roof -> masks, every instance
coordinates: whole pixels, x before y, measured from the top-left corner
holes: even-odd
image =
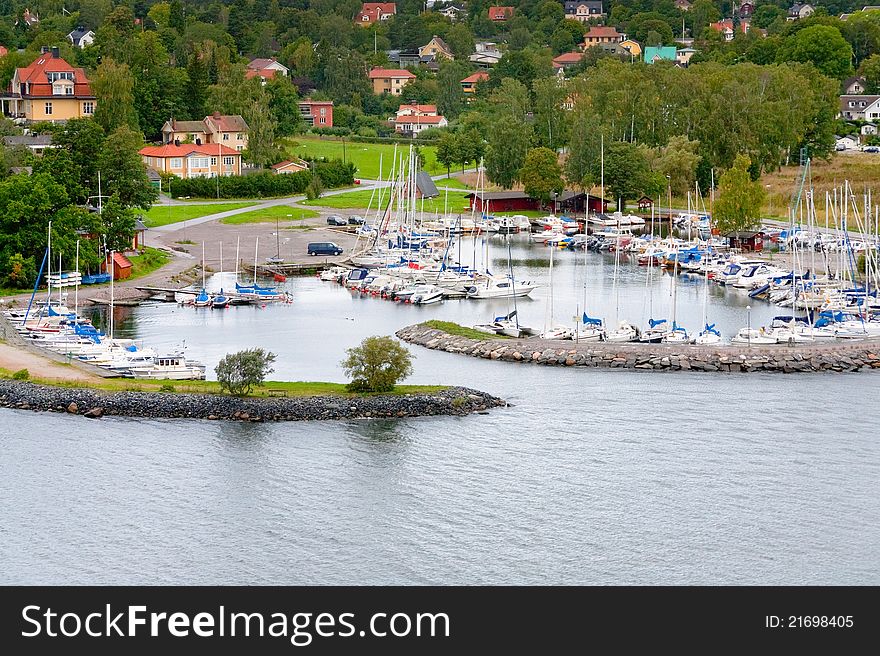
[[[313,100],[309,98],[305,98],[307,99],[301,100],[297,103],[300,105],[315,105],[332,106],[334,101],[330,100]]]
[[[564,0],[564,10],[566,14],[574,13],[578,6],[585,5],[592,8],[598,8],[601,12],[603,8],[602,0]]]
[[[247,63],[247,68],[251,70],[260,71],[266,69],[270,66],[274,65],[278,65],[287,68],[277,62],[274,58],[256,58]]]
[[[564,53],[552,59],[554,65],[561,66],[572,64],[576,64],[582,60],[585,54],[579,50],[574,52]]]
[[[475,197],[485,201],[502,200],[531,199],[524,191],[501,191],[499,192],[471,192],[465,195],[466,199]],[[577,197],[585,197],[598,198],[588,194],[566,190],[557,197],[558,202],[564,202]]]
[[[0,45],[0,57],[2,57],[8,54],[8,49],[4,46]]]
[[[676,48],[673,46],[662,46],[658,47],[654,46],[649,46],[644,49],[644,61],[649,63],[659,59],[673,61],[676,59]]]
[[[605,38],[622,36],[617,31],[615,27],[603,26],[592,26],[585,36],[585,38]]]
[[[138,232],[146,231],[147,227],[143,221],[140,217],[135,217],[135,231]]]
[[[16,135],[12,136],[6,136],[2,138],[2,141],[5,146],[31,146],[44,147],[51,146],[53,142],[51,135]]]
[[[407,116],[401,116],[397,118],[396,123],[405,124],[411,123],[422,124],[439,124],[447,120],[441,115],[426,116],[424,115],[409,115]]]
[[[258,76],[264,79],[274,78],[276,73],[279,72],[275,69],[249,69],[245,73],[245,78],[250,79]]]
[[[488,18],[491,20],[505,20],[514,14],[514,7],[509,6],[488,7]]]
[[[395,78],[414,79],[416,76],[408,70],[402,69],[386,69],[377,67],[372,69],[369,73],[369,79]]]
[[[436,114],[438,110],[436,105],[407,104],[401,104],[397,113],[407,110],[422,114]]]
[[[271,168],[275,170],[279,170],[285,168],[292,165],[301,168],[305,169],[309,168],[309,164],[303,160],[293,161],[289,160],[285,160],[272,165]]]
[[[416,176],[416,185],[418,190],[423,197],[431,198],[439,196],[439,192],[435,183],[431,177],[427,172],[420,170]]]
[[[484,71],[479,71],[461,80],[461,83],[477,83],[481,81],[489,80],[489,74]]]
[[[861,111],[872,105],[880,99],[880,95],[841,95],[839,98],[841,112],[852,110]],[[865,102],[865,106],[849,107],[849,101],[860,102]]]
[[[94,98],[88,79],[83,68],[75,68],[62,58],[54,57],[52,52],[40,54],[28,67],[16,69],[15,76],[20,84],[29,84],[29,93],[21,93],[25,97],[33,96],[42,97],[52,96],[52,85],[49,81],[48,73],[55,72],[64,72],[73,73],[74,79],[74,97],[89,97]]]
[[[247,132],[249,127],[241,115],[222,115],[216,112],[214,114],[205,118],[205,124],[210,128],[210,124],[214,124],[220,132]]]
[[[866,78],[863,76],[853,76],[844,80],[843,85],[844,90],[849,87],[853,84],[857,82],[864,84],[866,82]]]
[[[67,35],[73,42],[77,42],[85,36],[91,33],[94,36],[94,31],[86,29],[82,27],[78,27],[73,30]]]
[[[362,12],[381,10],[384,13],[396,13],[396,3],[370,3],[366,2],[362,4]]]
[[[112,252],[114,268],[129,268],[133,266],[131,262],[126,256],[121,253],[117,252]]]
[[[205,126],[203,121],[180,121],[173,119],[171,119],[163,125],[162,129],[164,132],[167,125],[172,132],[205,132]]]
[[[441,37],[434,35],[429,41],[423,48],[428,46],[433,42],[442,50],[446,51],[451,52],[451,49]]]
[[[242,154],[238,151],[221,144],[205,144],[201,145],[189,144],[183,144],[177,145],[173,143],[168,143],[161,146],[148,146],[141,149],[138,153],[144,156],[161,158],[176,157],[186,157],[194,153],[203,155],[216,156],[218,153],[222,155],[240,155]]]

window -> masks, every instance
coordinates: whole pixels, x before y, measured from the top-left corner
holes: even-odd
[[[170,166],[171,168],[178,169],[182,168],[182,158],[171,158],[170,162]]]
[[[320,116],[322,116],[322,117],[326,115],[326,108],[320,108]]]
[[[320,124],[325,124],[326,122],[326,120],[324,116],[320,117]]]
[[[209,168],[209,157],[190,157],[190,168]]]
[[[235,135],[237,140],[242,140],[242,135],[243,134],[239,133]]]
[[[212,157],[211,156],[210,161],[211,166],[216,166],[217,162],[217,158],[216,157]]]
[[[230,156],[224,156],[223,159],[223,164],[227,166],[233,166],[234,164],[234,157]]]
[[[50,102],[46,102],[45,105],[45,115],[52,115],[53,111],[53,104]]]
[[[228,141],[229,139],[229,134],[227,133],[223,133],[222,140],[224,141]]]
[[[199,136],[195,133],[191,133],[189,136],[190,140],[194,143],[198,137]]]
[[[236,148],[236,150],[240,152],[243,151],[244,147],[241,145],[237,145]]]
[[[90,115],[94,114],[94,102],[88,101],[83,103],[83,115]]]

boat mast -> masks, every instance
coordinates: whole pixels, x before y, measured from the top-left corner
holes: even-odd
[[[76,283],[75,290],[75,315],[78,320],[78,291],[80,283],[79,268],[79,260],[80,242],[78,239],[76,242],[76,274],[75,279]]]
[[[111,266],[110,283],[111,296],[110,303],[109,326],[109,337],[112,344],[114,329],[114,303],[115,299],[114,292],[115,264],[115,251],[111,250],[110,255]]]
[[[259,241],[259,237],[257,237],[255,243],[254,271],[253,280],[253,286],[256,287],[257,275],[258,250]]]

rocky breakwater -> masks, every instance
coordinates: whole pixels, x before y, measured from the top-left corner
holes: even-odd
[[[421,324],[400,329],[396,334],[401,340],[431,349],[495,360],[546,365],[669,371],[738,372],[775,372],[784,373],[828,371],[845,372],[880,368],[880,340],[742,347],[729,345],[710,347],[687,345],[556,341],[536,338],[522,339],[501,339],[490,336],[480,339],[458,336]]]
[[[421,394],[363,396],[354,397],[332,396],[241,398],[215,394],[199,394],[168,392],[106,392],[89,389],[48,386],[6,379],[0,381],[0,407],[69,413],[94,418],[110,415],[143,418],[187,418],[217,420],[235,420],[255,422],[275,421],[331,420],[361,418],[395,418],[437,415],[462,415],[507,405],[503,400],[482,392],[462,387],[451,387],[437,392]]]

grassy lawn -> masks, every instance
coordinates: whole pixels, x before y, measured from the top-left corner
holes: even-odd
[[[437,187],[442,190],[443,187],[447,187],[451,189],[464,189],[471,190],[472,188],[469,184],[457,178],[453,177],[448,178],[444,177],[434,181]],[[451,173],[454,177],[455,172]]]
[[[429,320],[422,325],[444,332],[451,335],[466,337],[472,339],[478,340],[501,339],[509,339],[504,335],[495,335],[486,333],[451,322],[436,320]]]
[[[318,206],[342,209],[355,208],[367,208],[372,195],[373,201],[369,209],[376,209],[379,191],[363,190],[342,194],[322,197],[312,201],[305,201],[301,204],[312,206]],[[465,197],[465,192],[449,192],[447,199],[445,192],[441,192],[440,197],[424,200],[424,209],[426,213],[443,212],[445,201],[449,213],[457,213],[465,210],[468,206],[468,201]],[[384,188],[383,204],[387,202],[389,190]],[[422,206],[422,201],[418,200],[420,210]]]
[[[290,141],[287,150],[292,156],[334,159],[343,159],[343,146],[346,161],[353,162],[357,168],[357,176],[368,179],[378,179],[380,175],[379,164],[381,155],[382,163],[382,178],[386,180],[390,173],[394,157],[395,144],[382,144],[353,142],[347,139],[343,142],[340,138],[297,137]],[[445,168],[436,162],[436,147],[423,145],[420,147],[425,159],[425,170],[434,175],[445,173]],[[398,157],[409,152],[408,144],[398,144],[397,149]]]
[[[220,212],[252,206],[253,202],[201,204],[189,205],[175,205],[169,206],[155,205],[144,214],[144,224],[149,228],[166,225],[192,219]]]
[[[146,247],[144,255],[131,256],[127,256],[132,263],[132,269],[131,274],[128,280],[139,278],[153,272],[168,263],[172,256],[165,251],[150,247]]]
[[[280,222],[291,221],[296,221],[318,217],[320,213],[314,210],[297,208],[287,206],[275,206],[243,213],[221,219],[219,223],[230,225],[237,225],[255,223],[273,223],[277,218]]]

